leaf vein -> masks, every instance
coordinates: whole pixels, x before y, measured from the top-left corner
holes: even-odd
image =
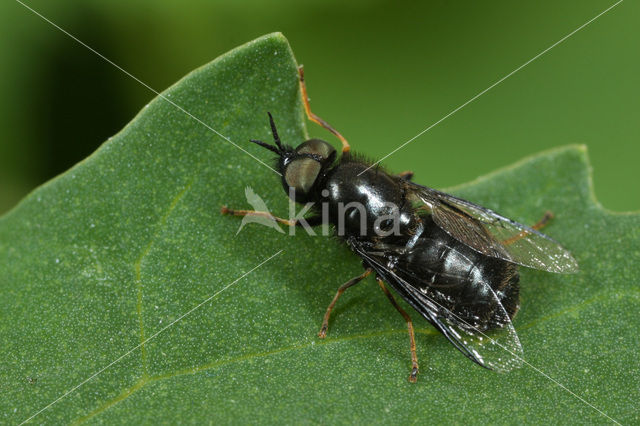
[[[142,261],[147,256],[151,249],[159,234],[166,224],[166,221],[177,205],[194,183],[192,178],[179,193],[173,198],[166,211],[158,222],[154,233],[134,264],[137,290],[137,298],[136,309],[140,330],[141,355],[143,368],[143,377],[148,377],[148,357],[145,345],[145,333],[142,308],[143,292],[143,285],[141,275]]]
[[[267,357],[294,350],[301,350],[316,346],[322,346],[337,343],[342,343],[359,339],[365,339],[387,335],[393,335],[406,334],[407,330],[403,328],[401,329],[394,329],[375,331],[363,334],[352,335],[319,341],[315,341],[283,347],[269,351],[257,352],[217,361],[197,367],[179,370],[175,372],[153,376],[144,376],[134,385],[124,390],[116,397],[107,401],[102,405],[83,417],[74,422],[73,424],[80,424],[85,422],[116,405],[143,388],[147,384],[155,382],[185,375],[191,375],[228,365],[259,358]],[[431,336],[436,336],[440,334],[431,328],[415,329],[415,333]]]

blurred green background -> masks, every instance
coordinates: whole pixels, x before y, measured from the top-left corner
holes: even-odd
[[[356,149],[374,158],[383,156],[613,4],[614,1],[461,2],[333,1],[112,1],[24,0],[25,3],[160,92],[186,73],[238,45],[269,32],[280,31],[289,39],[299,62],[304,64],[314,111],[338,128]],[[593,166],[597,197],[608,208],[619,211],[640,210],[640,140],[640,49],[640,4],[627,0],[386,160],[391,170],[416,170],[416,182],[440,188],[462,183],[544,149],[576,142],[588,145]],[[7,211],[34,187],[59,174],[94,151],[106,139],[120,130],[155,95],[14,0],[7,0],[0,7],[0,213]],[[332,140],[323,130],[309,126],[313,135]]]

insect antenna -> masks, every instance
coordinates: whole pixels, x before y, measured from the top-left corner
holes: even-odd
[[[269,111],[268,114],[270,120],[270,124],[274,140],[277,146],[280,150],[280,151],[284,151],[284,149],[281,143],[272,114]]]
[[[259,140],[251,139],[249,141],[259,145],[275,153],[280,156],[285,156],[285,153],[291,149],[286,149],[282,144],[278,134],[272,114],[268,112],[269,119],[272,132],[274,140],[276,146],[267,143]]]
[[[282,151],[279,148],[262,141],[258,140],[250,139],[250,142],[255,143],[277,154],[278,155],[282,155]]]

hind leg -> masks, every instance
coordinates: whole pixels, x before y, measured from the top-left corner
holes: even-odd
[[[539,230],[546,226],[551,219],[553,219],[554,215],[551,211],[547,211],[539,221],[530,228],[535,230]],[[525,237],[531,233],[524,230],[519,233],[501,242],[505,245],[509,245]]]

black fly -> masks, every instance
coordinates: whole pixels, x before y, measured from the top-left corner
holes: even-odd
[[[315,215],[305,220],[311,226],[327,222],[335,227],[338,234],[362,260],[366,272],[342,285],[326,311],[319,335],[323,339],[327,332],[329,316],[340,295],[348,288],[374,272],[379,285],[396,309],[403,315],[409,328],[412,368],[409,381],[416,382],[418,370],[413,327],[410,317],[397,303],[384,284],[389,284],[402,298],[425,318],[468,358],[486,368],[505,372],[521,365],[522,348],[511,321],[519,307],[519,265],[556,273],[578,272],[578,265],[572,256],[555,241],[537,231],[552,217],[549,212],[533,228],[523,225],[463,199],[411,182],[412,172],[392,175],[351,153],[349,145],[343,136],[310,110],[301,67],[300,82],[305,109],[309,118],[337,136],[343,145],[341,158],[337,158],[336,150],[326,142],[316,139],[307,140],[294,149],[280,141],[273,118],[269,115],[275,146],[256,140],[251,141],[277,154],[277,163],[285,190],[294,201],[302,203],[314,202]],[[302,221],[277,218],[266,212],[234,210],[223,207],[222,214],[265,216],[291,226],[301,225]]]

